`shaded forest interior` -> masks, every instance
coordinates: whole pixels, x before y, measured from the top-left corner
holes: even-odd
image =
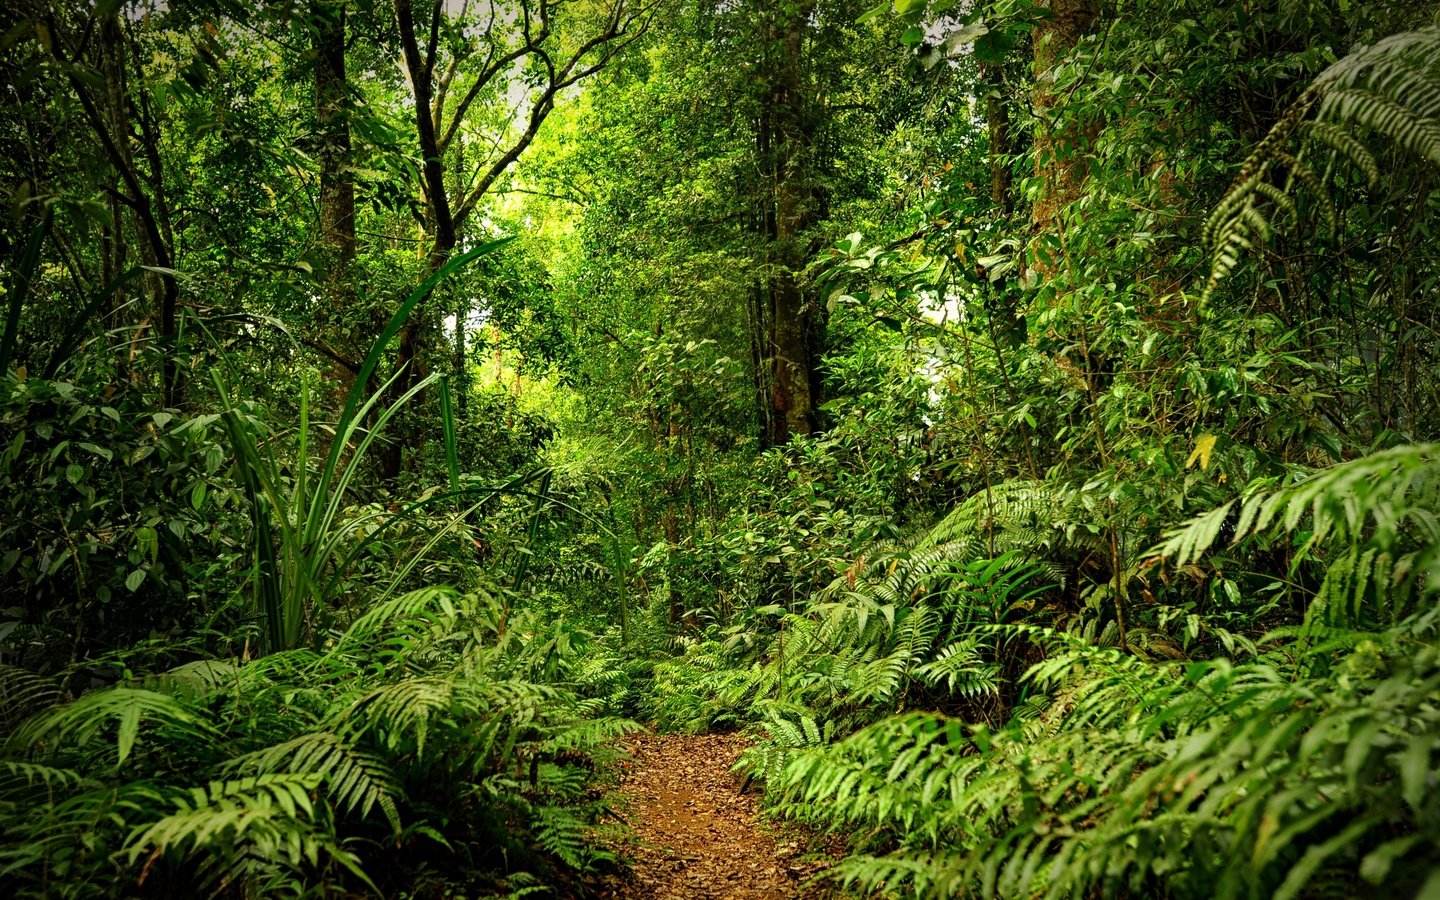
[[[13,898],[611,896],[693,862],[685,883],[841,897],[1440,898],[1440,27],[1434,2],[1382,0],[777,0],[11,0],[0,12],[0,179],[0,893]],[[693,748],[707,790],[744,789],[719,801],[767,831],[727,831],[668,782]],[[661,813],[686,819],[693,860],[635,847]],[[705,857],[704,834],[741,835]]]

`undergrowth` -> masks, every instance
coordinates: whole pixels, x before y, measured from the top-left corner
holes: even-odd
[[[464,890],[489,889],[475,873],[585,871],[610,859],[590,835],[601,805],[595,776],[613,738],[638,726],[610,713],[606,680],[556,646],[555,632],[522,615],[508,621],[492,596],[433,588],[401,595],[369,610],[322,650],[294,649],[255,659],[203,660],[66,699],[49,679],[8,672],[4,717],[18,724],[6,742],[0,769],[0,821],[5,822],[0,871],[17,896],[113,897],[118,886],[150,897],[192,892],[262,896],[304,895],[320,884],[392,895],[423,890],[427,876]],[[397,873],[422,873],[417,883],[396,882]]]

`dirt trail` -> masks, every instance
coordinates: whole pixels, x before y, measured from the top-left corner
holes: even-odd
[[[635,866],[626,879],[610,886],[603,896],[641,900],[786,900],[819,897],[819,892],[800,885],[819,866],[794,858],[802,851],[797,841],[778,840],[758,824],[758,797],[738,792],[739,780],[729,771],[748,742],[739,735],[670,735],[640,734],[625,741],[634,758],[626,762],[620,790],[626,801],[625,815],[636,835]]]

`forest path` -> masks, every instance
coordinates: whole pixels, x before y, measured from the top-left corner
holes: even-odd
[[[653,900],[784,900],[819,897],[821,893],[800,883],[819,866],[794,859],[802,850],[798,842],[778,840],[758,824],[759,803],[756,795],[739,793],[739,780],[730,770],[748,743],[741,735],[665,735],[646,733],[629,737],[624,744],[634,757],[625,762],[620,789],[626,802],[625,813],[636,836],[635,864],[628,876],[605,892],[605,897]]]

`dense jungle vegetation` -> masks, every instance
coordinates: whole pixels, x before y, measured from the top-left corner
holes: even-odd
[[[744,731],[753,741],[739,772],[772,813],[844,854],[822,877],[836,895],[895,897],[1440,897],[1440,27],[1435,4],[1413,0],[733,0],[12,0],[0,12],[3,313],[0,317],[0,893],[7,897],[572,896],[624,862],[608,785],[629,731]]]

